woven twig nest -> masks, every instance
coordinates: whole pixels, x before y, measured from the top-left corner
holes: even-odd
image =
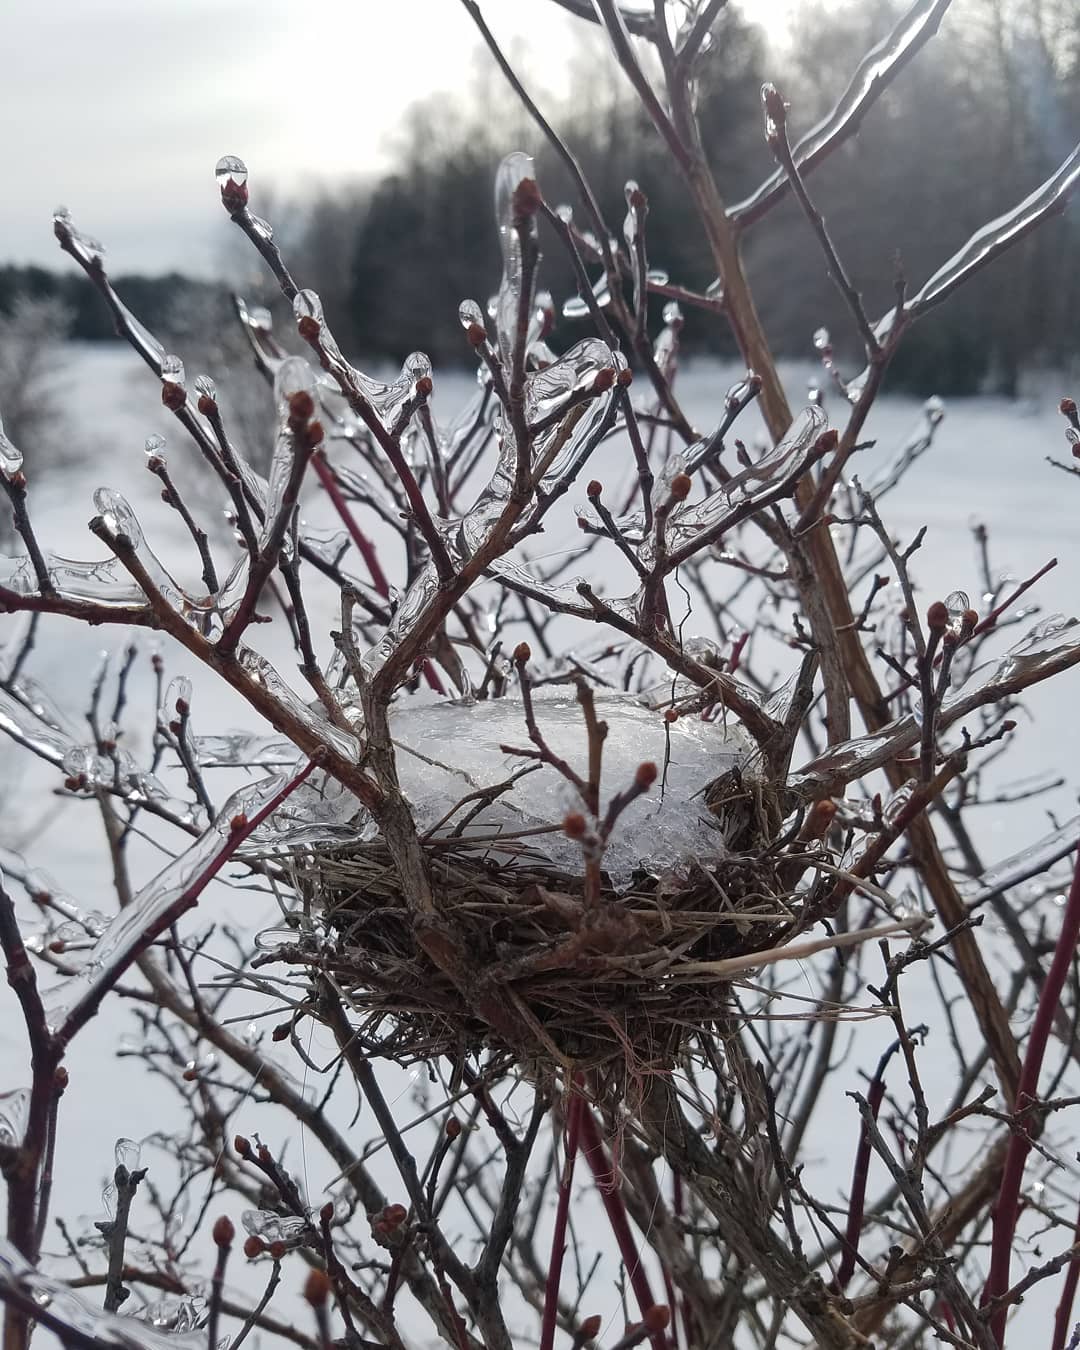
[[[603,780],[605,796],[624,787],[632,766],[650,757],[665,769],[651,791],[626,811],[610,841],[598,896],[586,887],[580,844],[565,836],[558,824],[573,801],[564,782],[546,765],[508,783],[524,764],[499,748],[509,743],[526,746],[520,704],[506,698],[471,711],[438,705],[409,712],[394,729],[402,788],[414,807],[439,919],[449,927],[486,988],[495,990],[531,1034],[536,1061],[628,1073],[670,1065],[689,1033],[724,1016],[730,975],[721,964],[761,952],[798,931],[799,900],[784,891],[782,865],[770,851],[780,814],[762,801],[766,786],[752,776],[752,749],[739,731],[688,719],[672,727],[632,698],[597,698],[597,710],[607,725]],[[305,954],[298,943],[289,954],[332,974],[359,1016],[358,1035],[366,1048],[398,1059],[461,1056],[493,1043],[492,1029],[416,940],[413,910],[384,840],[376,836],[297,849],[291,859],[294,881],[321,927],[321,940]],[[581,717],[572,697],[562,691],[536,701],[537,720],[553,749],[569,757],[584,751]]]

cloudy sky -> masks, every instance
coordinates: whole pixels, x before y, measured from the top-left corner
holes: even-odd
[[[0,98],[0,163],[5,190],[0,218],[0,261],[60,263],[51,231],[51,212],[63,202],[82,230],[103,240],[115,271],[209,270],[219,255],[224,220],[216,205],[212,166],[221,153],[239,153],[251,168],[255,210],[259,182],[295,190],[302,182],[364,176],[385,163],[388,143],[406,105],[435,89],[452,90],[466,80],[478,56],[475,30],[458,0],[104,0],[0,0],[0,51],[5,52]],[[484,13],[498,37],[527,60],[536,94],[549,93],[583,28],[546,0],[484,0]],[[777,0],[749,6],[757,17],[776,12]]]

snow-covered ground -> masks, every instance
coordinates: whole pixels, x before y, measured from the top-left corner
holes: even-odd
[[[1056,556],[1060,561],[1028,598],[1047,612],[1080,612],[1076,519],[1080,485],[1045,463],[1047,454],[1063,459],[1066,449],[1057,401],[1066,390],[1047,379],[1027,400],[970,399],[951,403],[931,449],[882,505],[882,515],[904,541],[926,524],[928,536],[912,567],[925,602],[959,589],[979,598],[983,589],[971,524],[981,520],[989,531],[993,571],[1022,579]],[[193,454],[159,404],[159,384],[124,347],[97,347],[74,352],[70,363],[71,462],[61,473],[38,480],[32,447],[26,447],[33,513],[42,544],[69,558],[101,558],[104,549],[85,529],[95,487],[115,487],[130,499],[155,550],[181,581],[196,580],[199,569],[173,512],[158,500],[156,482],[145,469],[144,440],[153,432],[167,435],[169,462],[184,483],[192,480],[180,462]],[[80,1036],[72,1061],[57,1168],[57,1211],[76,1225],[80,1215],[101,1216],[101,1186],[111,1170],[113,1143],[118,1135],[140,1138],[168,1125],[162,1114],[172,1109],[157,1085],[148,1090],[140,1060],[117,1058],[115,1051],[126,1024],[124,1008],[115,1002]],[[112,910],[109,870],[98,818],[90,807],[55,797],[56,772],[5,743],[0,748],[0,845],[23,852],[89,909]],[[1080,724],[1074,715],[1079,675],[1073,671],[1026,697],[1032,720],[1021,722],[1009,764],[1010,779],[1057,770],[1066,782],[1055,794],[1003,808],[984,807],[978,840],[994,860],[1047,832],[1049,807],[1063,818],[1075,811]],[[29,670],[77,720],[85,708],[89,677],[103,650],[118,652],[126,637],[120,631],[91,631],[69,622],[43,624]],[[199,735],[257,726],[253,715],[234,695],[192,665],[190,658],[166,645],[162,648],[169,676],[190,675],[194,685],[192,717]],[[924,419],[922,400],[894,396],[880,401],[865,432],[877,445],[863,452],[856,471],[868,482]],[[737,370],[703,363],[681,371],[678,388],[689,417],[704,431],[715,425]],[[250,931],[275,921],[276,906],[264,892],[219,890],[202,907]],[[143,635],[137,676],[132,680],[126,747],[137,759],[145,755],[153,725],[153,696]],[[0,1027],[0,1091],[19,1086],[26,1076],[26,1057],[22,1025],[8,1000]],[[467,375],[436,373],[435,415],[443,420],[467,398],[473,386]],[[290,680],[296,667],[283,623],[259,630],[259,647]],[[155,832],[131,849],[137,881],[151,877],[163,861]],[[869,1024],[857,1029],[856,1060],[871,1067],[889,1031]],[[328,630],[339,620],[329,597],[314,604],[312,620],[321,651],[329,652]],[[566,525],[543,536],[548,559],[581,543],[568,513]],[[605,448],[589,471],[603,480],[621,473],[614,448]],[[792,402],[800,400],[812,370],[809,366],[785,370]],[[312,524],[330,523],[324,502],[313,497],[307,508]],[[307,1177],[312,1203],[319,1203],[328,1170]],[[943,1099],[955,1084],[934,1081],[930,1072],[927,1090]],[[824,1134],[816,1142],[827,1169],[832,1141]],[[16,620],[0,616],[0,638]],[[251,1128],[240,1114],[233,1128]],[[845,1112],[846,1138],[855,1127]],[[836,1162],[846,1175],[847,1154]],[[843,415],[838,397],[830,410]],[[394,1091],[408,1090],[404,1076]],[[508,739],[501,727],[493,741]]]

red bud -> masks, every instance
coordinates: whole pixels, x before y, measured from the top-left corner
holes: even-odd
[[[218,1248],[231,1248],[235,1235],[235,1228],[233,1223],[227,1215],[222,1215],[215,1221],[212,1231],[213,1241]]]
[[[926,622],[931,631],[943,632],[947,628],[949,621],[949,614],[944,602],[939,600],[934,602],[928,607],[926,615]]]
[[[658,776],[658,769],[656,764],[652,762],[642,762],[635,773],[635,785],[642,790],[647,790],[656,780]]]
[[[244,1254],[247,1258],[252,1260],[262,1255],[265,1250],[265,1244],[261,1238],[256,1235],[250,1235],[246,1239],[243,1245],[243,1250]]]
[[[523,665],[531,659],[531,649],[528,643],[523,641],[516,646],[513,655],[515,663]]]
[[[571,812],[564,817],[563,826],[564,833],[569,837],[579,839],[584,836],[587,828],[587,823],[584,816],[577,812]]]
[[[319,1308],[324,1307],[330,1295],[331,1289],[330,1278],[324,1270],[316,1268],[311,1270],[305,1283],[304,1292],[305,1299],[312,1307]]]

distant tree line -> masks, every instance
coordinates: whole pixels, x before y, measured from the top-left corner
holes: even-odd
[[[936,38],[875,107],[859,134],[811,176],[809,188],[872,312],[884,313],[893,302],[896,268],[901,266],[912,289],[977,227],[1015,204],[1052,172],[1075,143],[1080,122],[1080,8],[1071,0],[956,0]],[[464,296],[484,301],[493,289],[491,186],[494,167],[507,150],[521,145],[536,154],[539,180],[550,202],[574,202],[569,179],[484,53],[461,89],[416,103],[406,114],[390,171],[376,181],[290,203],[281,216],[295,269],[314,288],[340,299],[328,315],[354,354],[386,360],[421,348],[442,365],[466,360],[456,309]],[[931,321],[921,324],[892,366],[892,386],[930,392],[1014,391],[1025,367],[1074,365],[1080,352],[1080,215],[1061,216],[985,273]],[[774,167],[760,129],[759,92],[763,79],[773,79],[792,103],[790,123],[796,136],[826,112],[849,81],[858,53],[886,34],[905,8],[894,0],[854,0],[838,8],[808,0],[783,51],[770,49],[763,31],[733,7],[722,12],[710,53],[702,120],[708,152],[729,203],[751,191]],[[590,178],[613,234],[621,234],[626,179],[635,178],[649,198],[649,261],[686,287],[704,290],[712,280],[703,239],[684,229],[675,167],[629,91],[600,54],[600,37],[583,22],[564,101],[544,100],[545,72],[534,69],[528,79]],[[801,214],[786,204],[745,235],[744,248],[758,303],[777,350],[785,356],[809,356],[813,331],[827,326],[841,358],[857,359],[857,345]],[[18,294],[58,298],[73,314],[72,336],[94,339],[111,335],[111,323],[83,280],[40,268],[0,268],[0,311],[7,312]],[[180,294],[187,314],[201,300],[217,308],[220,288],[174,276],[119,278],[118,291],[152,325],[167,328]],[[726,325],[705,311],[686,310],[685,349],[728,355]],[[542,280],[560,302],[576,292],[571,271],[554,238],[547,238]],[[568,345],[579,334],[575,322],[560,320],[552,345]]]

